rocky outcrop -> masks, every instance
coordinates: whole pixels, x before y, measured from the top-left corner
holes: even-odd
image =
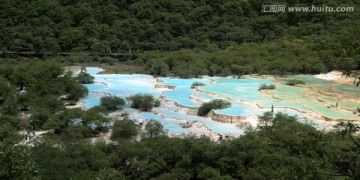
[[[159,83],[165,82],[163,80],[156,78],[156,82]]]
[[[80,109],[86,110],[89,108],[86,108],[86,103],[82,101],[79,101],[75,104],[77,105],[71,105],[73,106],[69,105],[71,106],[66,106],[67,109],[82,108]]]
[[[169,103],[173,104],[178,107],[181,108],[185,109],[187,110],[187,114],[193,115],[197,115],[198,109],[199,108],[194,107],[190,107],[184,106],[174,101],[167,99],[166,96],[162,95],[160,95],[159,98],[163,101],[167,103]]]
[[[102,84],[106,86],[108,89],[109,87],[109,85],[107,83],[99,81],[94,81],[94,84]]]
[[[103,92],[94,90],[93,93],[102,94],[108,96],[112,96],[112,94],[107,92]]]
[[[62,100],[68,100],[69,99],[71,95],[69,94],[64,95],[59,96],[59,98],[57,99]],[[0,96],[0,100],[1,102],[1,98]]]
[[[160,94],[159,99],[167,103],[175,104],[175,102],[166,98],[166,96],[162,95],[161,96]]]
[[[182,127],[187,129],[190,131],[190,135],[197,137],[206,136],[210,138],[210,139],[214,141],[218,141],[219,139],[220,134],[216,134],[210,129],[202,122],[198,121],[190,121],[192,122],[182,123],[181,125]]]
[[[155,84],[155,88],[162,88],[174,90],[176,86],[167,85],[159,84]]]
[[[199,108],[191,107],[187,107],[180,104],[176,102],[173,103],[178,107],[183,108],[189,109],[188,110],[187,114],[193,115],[197,115],[198,109]]]
[[[180,126],[183,128],[190,128],[191,127],[193,122],[189,121],[185,123],[181,123]]]
[[[212,120],[225,123],[237,123],[242,120],[244,120],[247,118],[244,116],[232,116],[228,115],[220,114],[217,113],[212,110],[213,111],[210,111],[208,115],[207,116],[207,117],[211,117]]]

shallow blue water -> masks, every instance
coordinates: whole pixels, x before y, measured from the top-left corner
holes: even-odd
[[[208,120],[205,122],[204,122],[208,128],[210,128],[213,132],[217,133],[226,134],[232,134],[238,136],[244,134],[244,131],[237,127],[236,126],[235,124],[222,123]]]
[[[84,84],[84,85],[88,90],[90,92],[96,91],[104,89],[106,89],[106,85],[102,84],[95,83],[93,84]]]
[[[164,127],[164,129],[175,134],[188,134],[189,132],[190,131],[186,128],[182,128],[179,124],[165,124]]]
[[[156,114],[149,112],[143,112],[135,115],[131,115],[130,118],[136,120],[142,121],[146,121],[152,119],[157,121],[163,124],[178,124],[179,122],[179,121],[174,119],[168,118],[163,118]]]
[[[329,81],[313,77],[314,76],[304,75],[295,75],[293,76],[289,76],[286,78],[293,79],[297,79],[302,80],[307,84],[331,84],[331,81]],[[286,81],[288,80],[283,80]]]
[[[139,74],[128,75],[120,74],[106,75],[96,74],[103,70],[100,68],[89,67],[86,71],[95,77],[95,84],[91,84],[83,85],[89,89],[89,95],[81,100],[85,102],[88,109],[99,104],[101,97],[109,93],[124,98],[139,93],[146,93],[154,95],[156,98],[162,95],[168,99],[176,102],[184,106],[191,107],[198,107],[202,104],[189,97],[193,97],[205,101],[209,101],[213,99],[224,99],[232,103],[232,107],[225,109],[215,110],[216,113],[235,116],[261,115],[266,111],[271,111],[271,105],[275,105],[275,112],[282,112],[304,118],[304,115],[294,110],[286,110],[276,107],[290,107],[306,111],[309,110],[301,105],[289,102],[278,102],[273,100],[260,103],[266,109],[260,109],[255,106],[246,104],[246,103],[228,99],[233,99],[251,101],[264,100],[258,90],[260,84],[273,84],[271,80],[247,79],[242,79],[211,77],[188,79],[164,78],[158,78],[162,81],[160,84],[176,86],[174,90],[161,90],[154,87],[156,83],[156,79],[149,75]],[[125,109],[128,113],[133,113],[130,118],[143,121],[154,119],[162,123],[167,130],[174,134],[189,133],[188,129],[182,128],[179,124],[188,121],[201,121],[215,133],[239,135],[243,134],[242,130],[233,124],[222,123],[213,121],[199,116],[186,114],[181,112],[177,112],[179,108],[177,106],[169,104],[163,104],[158,108],[154,108],[154,112],[146,112],[136,113],[137,110],[130,108]],[[328,83],[321,80],[305,76],[293,76],[299,79],[304,79],[307,83],[311,83],[316,86],[322,83]],[[195,82],[200,82],[206,84],[205,86],[199,86],[200,90],[210,91],[211,93],[195,91],[189,87]],[[338,87],[346,90],[349,87]]]
[[[91,75],[95,75],[100,72],[104,71],[104,69],[96,67],[87,67],[86,69],[87,73],[89,73]]]
[[[334,87],[336,91],[350,93],[354,94],[358,94],[360,97],[360,87],[356,87],[356,85],[354,84],[341,84],[343,85],[339,85]]]
[[[258,99],[260,95],[257,90],[259,85],[263,83],[271,84],[271,81],[257,81],[250,79],[242,79],[216,78],[212,79],[208,77],[203,79],[196,78],[190,79],[160,78],[163,82],[161,84],[176,86],[175,90],[170,90],[164,91],[163,95],[167,98],[187,107],[199,107],[201,104],[189,98],[193,95],[198,97],[205,96],[209,99],[220,98],[224,98],[222,94],[228,95],[234,97],[248,99]],[[139,74],[129,75],[104,75],[96,74],[102,71],[102,69],[90,67],[86,71],[95,77],[95,84],[83,85],[89,89],[89,96],[82,99],[86,104],[86,107],[90,108],[99,104],[101,97],[108,93],[124,98],[140,92],[152,94],[158,97],[162,92],[154,88],[155,81],[152,76]],[[229,124],[212,121],[198,116],[176,112],[177,106],[168,106],[165,108],[154,108],[157,114],[148,112],[131,115],[130,118],[142,121],[153,119],[162,123],[166,129],[173,133],[189,133],[188,129],[181,128],[179,124],[185,121],[200,121],[202,122],[215,133],[229,133],[235,135],[239,135],[244,132],[238,128],[233,124]],[[233,107],[218,111],[221,113],[232,115],[246,115],[252,111],[247,109],[240,103],[232,101]],[[220,94],[220,95],[211,95],[206,93],[196,94],[194,90],[189,87],[195,82],[200,82],[207,85],[200,88],[205,87]],[[130,114],[131,108],[128,108]]]
[[[161,84],[174,86],[181,87],[186,87],[190,88],[193,83],[195,82],[199,82],[204,84],[208,84],[209,82],[209,80],[207,79],[196,78],[186,79],[170,78],[160,78],[158,79],[162,80]]]
[[[197,78],[187,79],[167,78],[158,78],[163,81],[161,84],[173,86],[176,86],[175,90],[173,90],[165,91],[164,94],[167,98],[180,104],[184,106],[191,107],[198,107],[201,105],[189,97],[194,93],[194,89],[191,89],[191,85],[195,82],[199,82],[205,84],[206,86],[209,82],[209,80],[207,79],[203,79]]]
[[[271,102],[267,102],[261,103],[261,105],[266,107],[271,108],[272,104],[274,106],[274,110],[275,109],[279,107],[288,107],[293,108],[307,112],[310,111],[309,109],[305,108],[305,107],[298,104],[286,102],[279,102],[269,101]]]
[[[213,92],[218,94],[223,95],[230,97],[246,100],[258,100],[261,96],[259,92],[258,91],[259,86],[262,84],[266,84],[268,85],[272,83],[272,81],[268,80],[264,80],[244,79],[222,78],[216,78],[213,82],[206,86],[200,87],[200,89]]]
[[[165,91],[164,94],[167,98],[168,99],[176,102],[184,106],[191,107],[199,107],[200,105],[195,101],[191,99],[190,98],[190,97],[194,90],[187,87],[176,87],[176,89],[174,90]]]
[[[310,86],[315,87],[322,90],[324,92],[330,93],[331,91],[329,87],[329,85],[333,82],[325,80],[313,77],[314,76],[304,75],[296,75],[294,76],[288,76],[289,79],[297,79],[301,80],[305,82],[305,84]],[[281,81],[285,82],[288,80],[282,80]]]
[[[233,116],[244,116],[249,115],[245,112],[247,112],[244,106],[239,104],[236,104],[232,103],[232,106],[228,108],[224,109],[213,110],[218,114],[223,114]]]
[[[214,96],[204,92],[199,92],[196,96],[202,99],[214,99]]]
[[[93,93],[89,93],[89,95],[88,96],[81,99],[80,100],[84,102],[85,102],[85,104],[86,108],[90,108],[96,106],[100,104],[100,100],[103,95],[101,94]]]
[[[99,72],[103,71],[101,68],[89,67],[85,70],[90,74],[95,77],[95,84],[85,84],[84,86],[88,88],[89,92],[89,95],[81,100],[85,102],[87,109],[100,104],[100,98],[106,94],[110,94],[125,98],[129,96],[139,93],[153,94],[157,98],[161,93],[155,89],[153,83],[149,82],[149,79],[153,77],[149,75],[139,74],[130,75],[118,74],[108,75],[96,74]]]

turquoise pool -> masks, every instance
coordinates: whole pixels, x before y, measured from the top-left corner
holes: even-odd
[[[151,94],[158,98],[160,95],[183,106],[195,108],[200,106],[202,102],[207,102],[213,99],[224,99],[231,102],[232,106],[228,108],[224,109],[215,110],[215,113],[233,116],[240,116],[261,115],[265,112],[270,111],[273,104],[276,112],[282,112],[299,117],[301,121],[305,121],[306,117],[305,113],[316,113],[322,116],[335,119],[339,119],[360,120],[360,117],[353,115],[351,112],[328,108],[324,105],[328,103],[332,104],[338,101],[336,98],[318,94],[310,88],[303,87],[289,86],[280,83],[276,80],[246,78],[242,79],[217,77],[208,77],[188,79],[168,78],[155,78],[151,75],[139,74],[125,75],[127,74],[97,74],[104,69],[93,67],[88,67],[86,71],[95,77],[95,84],[88,84],[84,85],[89,91],[89,95],[81,100],[85,102],[87,109],[100,104],[100,97],[110,94],[124,98],[139,93],[146,93]],[[201,121],[209,128],[216,133],[240,135],[244,132],[234,124],[228,124],[213,121],[207,118],[187,114],[179,110],[179,107],[169,102],[160,106],[162,107],[154,108],[153,112],[138,112],[131,108],[124,109],[131,114],[131,118],[142,121],[154,119],[162,123],[166,129],[175,134],[189,133],[189,130],[181,127],[180,124],[189,121]],[[299,75],[288,77],[304,80],[308,85],[325,92],[330,92],[328,90],[331,82],[304,75]],[[354,97],[358,95],[360,88],[355,88],[349,85],[339,85],[334,87],[334,90],[341,92],[343,97]],[[275,84],[277,89],[259,93],[258,89],[261,84]],[[357,105],[357,102],[349,102],[343,99],[340,103],[343,107],[350,108]],[[154,88],[156,84],[176,86],[174,90],[161,88],[161,89]],[[189,88],[195,82],[201,82],[206,86],[199,86],[197,90]],[[322,122],[315,119],[311,122],[317,122],[315,126],[320,127],[324,126]],[[325,101],[326,103],[321,103],[317,100]],[[255,104],[259,104],[262,108],[259,107]],[[294,109],[304,112],[304,114]]]
[[[206,91],[210,91],[219,95],[223,95],[229,97],[234,98],[251,101],[256,100],[258,100],[261,96],[259,92],[258,91],[259,86],[262,84],[272,84],[272,81],[268,80],[243,79],[225,78],[214,78],[212,82],[206,86],[202,86],[199,88]]]

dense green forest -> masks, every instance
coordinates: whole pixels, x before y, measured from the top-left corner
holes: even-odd
[[[128,0],[68,0],[64,1],[54,0],[15,0],[0,2],[0,46],[1,52],[17,52],[32,51],[42,53],[75,52],[99,53],[103,55],[110,53],[123,53],[139,55],[132,59],[136,59],[135,64],[139,66],[146,66],[147,72],[156,75],[174,75],[184,77],[192,77],[201,74],[215,75],[244,74],[252,73],[285,75],[291,73],[316,73],[339,69],[343,70],[360,69],[360,24],[359,1],[353,0],[289,0],[285,1],[245,0],[212,1],[206,0],[195,1],[175,0],[132,1]],[[260,11],[264,4],[283,4],[289,6],[353,6],[356,11],[347,13],[264,13]]]

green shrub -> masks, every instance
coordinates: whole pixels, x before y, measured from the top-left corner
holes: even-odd
[[[143,94],[139,93],[139,94],[134,95],[127,98],[127,99],[131,101],[131,107],[137,109],[139,109],[143,111],[151,111],[153,107],[157,107],[160,106],[160,101],[155,99],[153,95],[149,94]]]
[[[115,122],[112,128],[112,133],[111,138],[114,139],[129,139],[133,138],[137,136],[141,130],[141,127],[138,125],[132,120],[126,118],[126,119],[118,121],[115,121]]]
[[[194,82],[191,86],[192,90],[193,89],[198,86],[205,86],[206,84],[199,82]]]
[[[204,116],[208,114],[211,110],[216,109],[223,109],[227,108],[231,106],[231,103],[227,101],[220,99],[217,99],[213,100],[209,101],[211,102],[204,103],[199,107],[198,111],[198,115],[200,116]]]
[[[146,138],[151,138],[161,136],[166,134],[166,130],[165,132],[163,125],[159,122],[153,119],[149,119],[151,120],[148,120],[145,126],[144,131],[145,129],[144,136]]]
[[[125,105],[125,100],[119,97],[115,96],[105,96],[100,99],[100,105],[105,107],[108,110],[115,110],[120,108]]]
[[[82,69],[77,78],[78,80],[81,84],[90,84],[94,83],[94,77],[90,75],[90,74],[83,70]]]
[[[260,91],[261,90],[272,90],[276,88],[276,86],[272,84],[271,85],[261,84],[258,90]]]
[[[286,84],[286,85],[295,86],[297,84],[305,84],[305,82],[301,80],[295,79],[291,79],[287,81]]]

